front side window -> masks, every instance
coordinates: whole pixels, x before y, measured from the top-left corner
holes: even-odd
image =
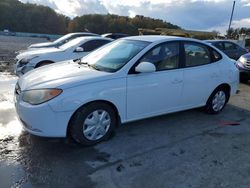
[[[147,46],[151,43],[150,42],[134,40],[125,40],[121,39],[108,44],[103,48],[101,48],[89,54],[89,55],[82,58],[82,62],[86,62],[87,63],[96,69],[102,71],[111,72],[115,72],[125,65],[127,63],[134,57],[142,50]]]
[[[186,66],[187,67],[189,67],[203,65],[211,63],[211,58],[209,50],[205,45],[193,43],[184,43],[185,54]]]
[[[140,61],[141,62],[149,62],[154,64],[156,68],[156,71],[160,71],[165,70],[174,69],[178,68],[179,64],[179,43],[177,42],[171,42],[169,43],[165,43],[158,46],[154,48],[148,52],[146,54]]]
[[[84,52],[90,52],[102,46],[103,45],[108,43],[110,41],[106,40],[91,40],[93,41],[89,41],[85,43],[82,45],[81,46],[84,50]]]
[[[237,49],[237,46],[235,44],[227,42],[224,43],[225,47],[225,50],[233,50]]]

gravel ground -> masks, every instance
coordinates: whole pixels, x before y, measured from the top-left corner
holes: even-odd
[[[240,84],[240,94],[231,98],[229,103],[220,115],[208,115],[197,109],[180,112],[127,124],[118,128],[115,135],[109,141],[101,143],[93,147],[82,147],[67,139],[52,139],[35,137],[23,131],[15,113],[13,101],[13,91],[17,78],[6,71],[0,73],[0,187],[28,187],[91,187],[124,188],[130,187],[175,188],[249,188],[250,182],[250,83]],[[232,125],[227,125],[228,122],[236,122]],[[13,45],[17,45],[14,41]]]
[[[7,36],[1,36],[0,34],[0,72],[8,72],[13,73],[13,69],[14,59],[16,55],[15,52],[26,49],[28,46],[35,43],[46,42],[46,39],[40,38],[23,37]]]

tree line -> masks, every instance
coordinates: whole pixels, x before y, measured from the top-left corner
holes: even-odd
[[[108,14],[106,15],[96,14],[92,14],[76,17],[72,19],[64,15],[56,13],[53,9],[45,6],[32,4],[28,3],[23,3],[17,0],[0,0],[0,30],[8,29],[8,30],[16,32],[46,33],[47,34],[64,34],[70,32],[74,32],[87,31],[100,34],[111,32],[117,32],[126,33],[132,35],[138,35],[138,28],[148,28],[146,29],[163,28],[178,29],[181,27],[159,19],[155,19],[138,15],[132,18],[125,16],[121,16]]]
[[[250,28],[247,28],[243,27],[241,28],[237,28],[233,29],[235,28],[230,28],[227,32],[227,37],[233,39],[238,39],[239,35],[244,34],[248,36],[250,36]]]

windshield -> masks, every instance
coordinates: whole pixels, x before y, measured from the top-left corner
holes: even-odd
[[[111,72],[115,72],[121,68],[123,66],[135,56],[150,43],[149,42],[133,40],[123,40],[121,39],[106,45],[102,48],[91,53],[87,56],[83,58],[82,57],[82,62],[86,62],[87,63],[98,70],[102,71]]]
[[[77,39],[74,39],[60,46],[59,48],[63,50],[66,50],[78,44],[79,44],[80,41],[79,38],[75,38]]]
[[[65,43],[62,41],[66,40],[72,36],[74,34],[69,34],[65,35],[59,38],[52,43]]]

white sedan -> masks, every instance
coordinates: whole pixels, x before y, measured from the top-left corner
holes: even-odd
[[[47,48],[29,51],[25,51],[25,52],[18,55],[17,55],[16,59],[16,63],[14,68],[17,76],[21,76],[29,71],[39,67],[61,61],[79,59],[86,55],[90,52],[112,41],[112,39],[97,37],[99,36],[95,37],[79,37],[70,41],[59,47]]]
[[[212,114],[220,113],[232,95],[236,93],[239,81],[239,72],[234,61],[230,59],[222,52],[210,45],[197,40],[184,38],[161,36],[137,36],[117,40],[91,53],[78,62],[67,62],[56,65],[48,65],[49,69],[43,68],[29,72],[19,79],[15,90],[16,110],[25,129],[32,134],[47,137],[65,137],[70,134],[77,142],[86,145],[91,145],[108,138],[118,124],[141,119],[203,106],[206,111]]]

